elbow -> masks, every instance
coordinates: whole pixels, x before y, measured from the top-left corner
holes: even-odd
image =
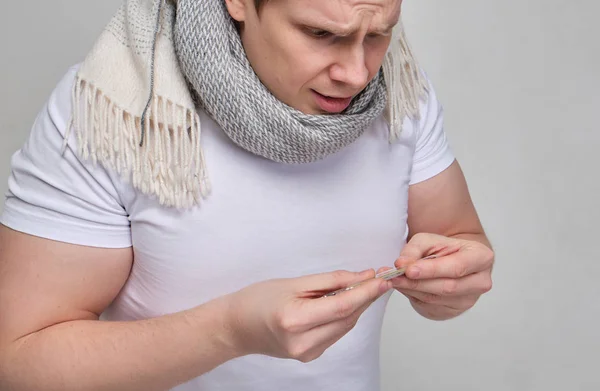
[[[18,390],[15,386],[13,378],[15,370],[12,367],[11,362],[14,361],[10,358],[11,354],[10,354],[12,347],[8,344],[4,343],[0,345],[0,390]]]
[[[33,387],[32,380],[33,373],[32,366],[28,365],[22,354],[21,348],[27,343],[28,338],[24,337],[11,342],[0,342],[0,391],[28,391],[34,389],[39,389],[39,387]]]

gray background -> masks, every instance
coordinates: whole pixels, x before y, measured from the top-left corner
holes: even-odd
[[[600,341],[598,337],[600,270],[598,259],[600,186],[598,181],[600,134],[597,115],[600,111],[600,28],[597,22],[600,3],[593,0],[405,0],[404,19],[414,49],[434,83],[445,107],[447,129],[452,145],[466,173],[474,200],[497,252],[494,289],[473,310],[458,319],[439,323],[419,318],[399,294],[392,299],[385,322],[382,357],[384,390],[599,390]],[[54,86],[70,65],[80,61],[120,1],[51,0],[33,2],[5,1],[0,16],[0,86],[0,193],[5,191],[11,155],[27,137],[32,121]]]

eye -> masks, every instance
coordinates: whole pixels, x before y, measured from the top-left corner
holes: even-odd
[[[371,39],[378,39],[383,38],[387,36],[386,34],[376,33],[370,33],[366,35],[366,38]]]
[[[319,29],[308,28],[307,31],[309,35],[315,38],[326,38],[332,36],[332,33],[329,32],[325,30]]]

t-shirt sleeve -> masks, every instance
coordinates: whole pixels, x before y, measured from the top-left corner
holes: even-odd
[[[112,248],[125,248],[131,246],[130,222],[126,211],[121,202],[115,179],[101,166],[79,159],[77,152],[77,141],[73,131],[69,136],[66,150],[62,151],[64,137],[69,122],[71,111],[71,90],[75,79],[77,67],[72,67],[58,84],[35,120],[25,144],[11,158],[11,171],[8,181],[8,189],[0,222],[9,228],[36,236],[68,243],[95,247]]]
[[[432,84],[428,79],[426,79],[429,87],[429,91],[427,100],[421,103],[420,112],[421,116],[416,129],[415,128],[416,142],[410,185],[415,184],[431,178],[442,172],[454,162],[455,158],[451,150],[444,127],[444,117],[443,108],[439,100]]]

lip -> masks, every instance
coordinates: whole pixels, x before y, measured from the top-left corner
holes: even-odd
[[[312,89],[313,95],[314,93],[316,103],[319,107],[322,110],[329,113],[340,113],[344,111],[350,104],[353,98],[349,97],[342,98],[325,96],[319,93]]]

